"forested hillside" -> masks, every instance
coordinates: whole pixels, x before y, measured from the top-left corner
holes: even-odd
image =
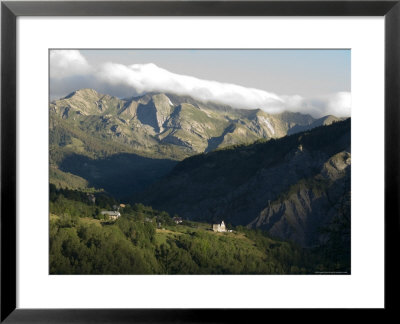
[[[322,228],[326,227],[336,218],[346,214],[348,218],[350,214],[350,167],[351,163],[350,146],[350,119],[327,126],[321,126],[309,131],[277,139],[259,141],[253,144],[236,146],[190,157],[176,165],[171,173],[142,193],[134,196],[132,202],[140,202],[171,213],[178,213],[187,219],[214,222],[224,220],[233,224],[268,230],[274,236],[284,240],[291,240],[308,247],[320,245],[326,239],[322,233]]]
[[[217,233],[211,231],[211,224],[198,222],[184,221],[177,225],[168,213],[138,204],[131,206],[127,205],[120,209],[121,217],[115,221],[110,220],[99,212],[104,209],[109,209],[118,202],[102,193],[91,194],[74,190],[60,190],[51,185],[50,192],[50,274],[303,274],[321,271],[348,271],[348,265],[331,261],[331,255],[324,254],[317,250],[305,250],[290,243],[270,238],[265,232],[238,227],[231,227],[233,232]]]

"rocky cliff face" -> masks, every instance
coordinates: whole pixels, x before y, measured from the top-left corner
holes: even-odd
[[[350,119],[312,130],[276,140],[212,152],[189,158],[179,163],[168,176],[134,199],[172,213],[177,213],[184,218],[214,222],[224,220],[228,223],[266,229],[274,236],[284,239],[292,240],[304,246],[311,246],[323,239],[320,229],[327,225],[339,213],[340,201],[349,193],[350,169]]]
[[[326,237],[323,233],[323,229],[329,226],[331,221],[342,213],[347,195],[350,191],[350,179],[351,157],[350,153],[346,151],[341,151],[330,158],[322,166],[320,173],[310,178],[301,180],[280,195],[276,200],[268,202],[268,206],[259,213],[258,217],[248,224],[249,227],[256,228],[260,228],[268,231],[270,235],[285,240],[289,240],[299,243],[304,246],[315,246],[323,243]]]
[[[310,116],[297,113],[286,112],[281,114],[271,115],[259,109],[242,110],[212,103],[205,103],[187,97],[161,93],[150,93],[140,97],[121,99],[107,95],[100,94],[92,89],[82,89],[72,93],[66,97],[52,102],[50,106],[51,119],[58,120],[58,127],[76,128],[89,136],[99,138],[103,141],[114,142],[138,153],[145,152],[154,154],[160,157],[179,159],[203,152],[209,152],[216,149],[238,144],[249,143],[261,138],[268,139],[282,137],[289,134],[319,126],[318,121]]]

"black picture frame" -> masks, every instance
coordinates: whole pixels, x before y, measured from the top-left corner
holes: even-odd
[[[1,243],[1,322],[10,323],[126,323],[171,322],[180,323],[209,322],[235,322],[244,317],[249,318],[267,320],[267,315],[278,310],[258,309],[212,309],[47,309],[16,309],[16,276],[16,177],[16,43],[17,39],[16,20],[18,16],[385,16],[385,22],[385,259],[385,308],[376,312],[379,317],[383,312],[396,311],[397,305],[395,295],[399,282],[395,264],[398,258],[399,230],[400,226],[399,217],[400,198],[399,193],[399,169],[400,145],[399,141],[400,115],[400,1],[292,1],[281,1],[108,1],[81,2],[35,1],[5,1],[1,3]],[[310,313],[303,310],[294,310],[300,315]],[[325,310],[333,315],[331,310]]]

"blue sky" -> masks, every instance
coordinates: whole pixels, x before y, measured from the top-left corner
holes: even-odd
[[[251,87],[279,94],[311,96],[327,94],[342,91],[350,91],[351,83],[351,50],[346,50],[81,50],[82,55],[95,64],[104,63],[110,61],[127,65],[153,63],[174,73],[189,75],[204,79],[232,83],[244,86]]]

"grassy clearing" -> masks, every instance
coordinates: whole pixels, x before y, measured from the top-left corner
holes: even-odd
[[[74,137],[71,138],[71,143],[66,145],[65,147],[73,150],[77,152],[83,153],[85,150],[85,146],[83,142],[79,139]]]
[[[58,188],[68,188],[73,189],[88,190],[88,181],[83,178],[73,174],[72,173],[64,172],[60,170],[56,167],[51,165],[49,169],[50,183],[54,184]]]
[[[80,220],[83,224],[88,225],[94,224],[95,225],[99,227],[101,227],[103,223],[107,223],[104,221],[92,218],[86,217],[82,217],[84,218],[80,218]]]

